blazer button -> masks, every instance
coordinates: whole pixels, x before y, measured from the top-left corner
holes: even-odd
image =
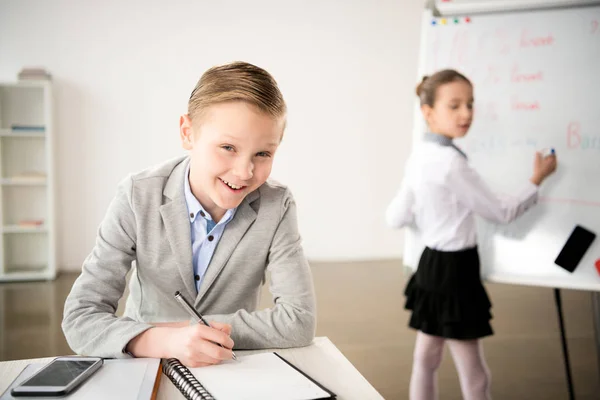
[[[213,235],[209,235],[211,236],[208,236],[208,239],[211,243],[214,239],[214,236]]]
[[[200,276],[199,275],[195,275],[194,277],[196,281],[199,281],[200,280]]]

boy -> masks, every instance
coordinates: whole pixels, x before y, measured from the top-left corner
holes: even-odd
[[[180,134],[183,146],[190,154],[131,176],[122,182],[99,229],[95,247],[84,263],[82,272],[66,301],[62,327],[69,344],[77,353],[105,357],[174,357],[191,367],[213,364],[232,357],[231,348],[252,349],[303,346],[310,344],[315,333],[316,311],[313,283],[297,227],[296,206],[290,191],[280,184],[268,182],[273,160],[285,128],[286,105],[275,81],[267,71],[247,63],[237,62],[209,69],[201,78],[190,97],[187,114],[180,117]],[[211,322],[212,327],[189,324],[189,317],[173,297],[178,290]],[[255,311],[267,269],[271,274],[271,291],[275,304],[273,308]],[[130,282],[130,292],[123,318],[115,316],[118,301],[123,295],[127,275],[134,262],[135,266]]]

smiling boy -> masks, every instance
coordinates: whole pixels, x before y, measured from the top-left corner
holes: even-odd
[[[282,348],[309,345],[315,335],[316,309],[313,282],[297,228],[296,206],[290,191],[283,185],[268,180],[274,157],[284,132],[286,117],[286,105],[275,81],[267,71],[247,63],[237,62],[212,68],[205,72],[190,96],[187,114],[180,117],[180,134],[182,145],[190,154],[127,177],[121,184],[99,228],[95,247],[84,262],[82,271],[66,301],[62,326],[69,344],[76,353],[106,357],[174,357],[191,367],[214,364],[232,357],[231,349]],[[190,325],[189,317],[172,296],[178,290],[211,322],[211,328],[200,324]],[[270,289],[274,302],[273,308],[256,311],[267,270],[270,274]],[[130,291],[123,317],[116,317],[117,303],[124,293],[127,275],[131,268]]]

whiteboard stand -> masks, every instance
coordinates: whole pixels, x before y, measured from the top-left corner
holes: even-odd
[[[567,382],[569,394],[569,399],[574,400],[574,390],[572,381],[572,377],[568,350],[562,310],[562,303],[560,289],[558,288],[554,288],[555,301],[558,315],[563,353]]]
[[[592,307],[594,327],[596,346],[598,362],[598,369],[600,375],[600,292],[592,292]]]

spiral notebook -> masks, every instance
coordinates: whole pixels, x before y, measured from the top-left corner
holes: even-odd
[[[162,371],[173,383],[178,390],[189,400],[267,400],[271,399],[284,400],[302,400],[335,399],[335,394],[328,390],[276,353],[262,353],[239,357],[236,361],[227,361],[217,365],[189,369],[174,358],[162,360]]]

